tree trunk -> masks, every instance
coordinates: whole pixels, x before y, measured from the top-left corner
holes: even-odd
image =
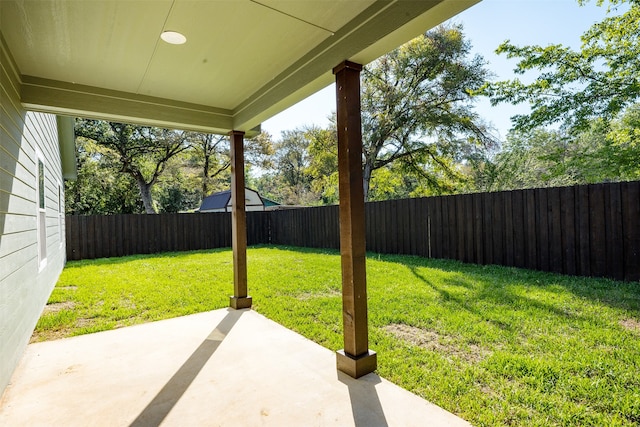
[[[373,165],[368,162],[365,162],[363,169],[363,188],[364,200],[368,202],[368,196],[370,187],[370,183],[373,167]]]
[[[208,196],[209,187],[208,189],[209,171],[209,157],[206,152],[206,146],[205,149],[204,161],[203,170],[202,192],[202,197],[203,199]]]
[[[150,214],[157,214],[157,211],[155,209],[151,193],[151,188],[152,190],[153,183],[147,183],[142,179],[138,178],[137,181],[144,207],[145,207],[145,213]]]

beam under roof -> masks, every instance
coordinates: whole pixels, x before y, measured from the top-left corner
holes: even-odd
[[[24,108],[30,110],[224,134],[236,130],[253,133],[260,123],[333,82],[332,67],[345,60],[366,64],[474,4],[480,0],[310,0],[295,2],[280,0],[244,0],[205,2],[182,0],[161,0],[145,2],[46,0],[37,1],[1,0],[0,5],[0,45],[13,62]],[[189,39],[184,46],[171,46],[157,40],[164,29],[182,30]]]

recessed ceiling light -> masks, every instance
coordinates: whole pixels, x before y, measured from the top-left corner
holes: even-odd
[[[163,40],[168,43],[177,45],[185,43],[187,39],[184,35],[178,32],[172,31],[164,31],[161,35],[162,40]]]

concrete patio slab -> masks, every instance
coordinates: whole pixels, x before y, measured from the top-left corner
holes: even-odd
[[[465,421],[374,374],[369,374],[357,380],[337,372],[335,353],[318,345],[253,311],[224,309],[105,332],[30,345],[0,403],[0,426],[344,426],[470,426]]]

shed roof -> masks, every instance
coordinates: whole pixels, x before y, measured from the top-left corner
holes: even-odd
[[[220,209],[227,210],[225,209],[231,206],[231,190],[225,190],[210,195],[204,198],[199,209],[201,212]],[[247,187],[245,187],[246,202],[246,206],[260,206],[264,207],[271,206],[278,206],[279,204],[268,199],[263,198],[257,191]]]
[[[223,209],[227,207],[230,201],[231,197],[231,190],[225,190],[227,191],[218,192],[204,198],[202,202],[200,207],[200,211],[210,210],[215,209]]]

